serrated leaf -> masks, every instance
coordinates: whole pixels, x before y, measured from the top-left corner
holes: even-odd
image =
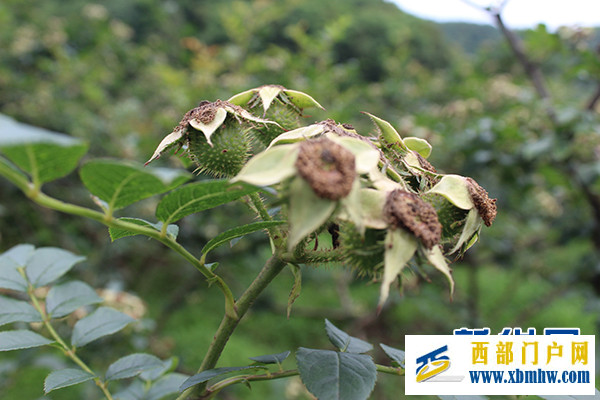
[[[478,233],[482,226],[483,222],[476,208],[474,208],[469,211],[466,218],[465,223],[458,240],[456,244],[449,254],[453,254],[458,251],[462,248],[463,244],[468,243],[471,238]]]
[[[389,296],[389,290],[391,285],[414,254],[418,246],[416,238],[402,228],[393,230],[391,229],[386,233],[385,243],[384,268],[383,279],[380,290],[379,308],[383,305]]]
[[[155,356],[148,354],[140,353],[136,353],[121,358],[110,365],[106,372],[105,377],[106,381],[123,379],[133,377],[138,375],[144,371],[147,371],[164,365],[161,360]]]
[[[71,344],[76,347],[80,347],[102,337],[116,333],[135,320],[127,315],[111,308],[105,307],[100,307],[89,315],[78,321],[73,328]]]
[[[166,195],[159,203],[156,210],[156,218],[165,223],[170,224],[188,215],[219,206],[238,199],[248,194],[258,191],[258,188],[237,184],[233,185],[224,180],[211,180],[192,183],[181,187]]]
[[[334,325],[327,319],[325,319],[326,332],[329,339],[333,345],[343,352],[354,353],[358,354],[365,353],[372,350],[373,346],[369,343],[358,338],[352,337]]]
[[[110,210],[117,210],[141,200],[171,190],[189,180],[191,175],[185,171],[163,168],[146,168],[123,161],[100,159],[90,161],[84,164],[80,170],[80,176],[83,183],[91,193],[107,203]]]
[[[144,165],[145,166],[157,159],[166,151],[170,148],[176,145],[181,142],[181,140],[184,136],[185,130],[178,127],[173,132],[168,135],[160,142],[155,151],[151,157]]]
[[[257,222],[233,228],[218,235],[209,241],[202,249],[202,254],[206,254],[218,247],[236,238],[239,238],[254,232],[266,229],[287,223],[284,221],[264,221],[262,222]]]
[[[249,359],[258,363],[265,364],[280,364],[284,362],[287,358],[291,352],[289,351],[273,354],[254,357],[250,357]]]
[[[266,186],[278,183],[296,174],[296,169],[295,164],[299,150],[297,145],[290,144],[271,147],[251,158],[231,182],[243,181],[256,186]]]
[[[432,150],[432,146],[424,139],[416,137],[404,137],[403,141],[407,148],[418,153],[424,158],[428,158],[430,155]]]
[[[355,157],[355,166],[357,174],[365,174],[376,168],[380,159],[380,155],[379,151],[368,143],[359,139],[352,137],[341,137],[334,134],[329,134],[328,132],[327,137],[331,140],[349,150]]]
[[[145,400],[159,400],[163,398],[168,395],[178,393],[180,387],[190,376],[178,373],[171,373],[161,378],[152,385],[145,396]]]
[[[146,389],[143,382],[136,379],[128,386],[124,389],[118,392],[113,396],[115,400],[145,400]]]
[[[389,358],[396,363],[402,368],[405,368],[405,352],[403,351],[384,344],[380,344],[380,346]]]
[[[325,108],[318,103],[313,97],[305,93],[296,90],[284,89],[283,91],[292,103],[297,107],[301,109],[313,107],[319,108],[325,111]]]
[[[466,210],[471,210],[474,206],[472,199],[467,188],[467,183],[464,177],[457,175],[446,175],[433,187],[426,193],[436,193],[442,195],[457,207]]]
[[[408,150],[407,146],[405,145],[403,140],[399,134],[396,130],[389,122],[384,120],[369,113],[364,112],[364,114],[368,115],[376,126],[381,137],[388,143],[393,144],[397,144],[401,149]]]
[[[450,285],[450,295],[452,296],[454,292],[454,282],[451,271],[445,258],[441,250],[440,246],[436,245],[430,249],[423,249],[424,253],[429,262],[440,272],[445,275]]]
[[[12,330],[0,332],[0,351],[7,351],[23,349],[37,347],[53,343],[54,342],[38,334],[28,330]]]
[[[46,312],[53,318],[58,318],[69,314],[80,307],[93,304],[99,303],[103,301],[90,286],[80,281],[71,281],[63,284],[54,286],[50,289],[46,298]]]
[[[39,322],[42,320],[38,311],[29,303],[0,296],[0,326],[14,322],[23,322],[27,323],[34,322]]]
[[[87,144],[76,138],[17,122],[3,115],[0,115],[0,150],[8,159],[22,170],[31,176],[34,182],[44,183],[64,176],[74,170],[79,160],[87,152]]]
[[[44,382],[44,392],[47,394],[54,390],[71,386],[94,379],[94,375],[88,373],[80,369],[68,368],[51,372],[46,378]]]
[[[269,148],[270,148],[276,145],[288,144],[303,141],[311,137],[321,134],[324,130],[324,125],[314,124],[308,126],[299,128],[286,132],[285,132],[277,137],[270,143]]]
[[[162,365],[142,372],[140,375],[140,378],[147,381],[153,381],[159,378],[167,372],[175,369],[178,363],[178,358],[174,357],[169,358],[169,359],[162,361]]]
[[[300,347],[296,356],[301,379],[309,391],[320,400],[366,400],[374,388],[376,377],[376,367],[372,359],[368,355],[351,353],[342,353],[333,351],[309,349]]]
[[[299,266],[292,264],[288,264],[292,272],[294,279],[294,283],[292,288],[288,297],[287,312],[287,317],[289,320],[290,314],[291,316],[292,307],[295,301],[300,295],[302,287],[302,274],[301,269]]]
[[[194,375],[183,382],[179,388],[180,392],[198,384],[205,382],[216,377],[222,376],[233,372],[256,369],[256,366],[245,366],[241,367],[224,367],[207,370]]]
[[[142,219],[136,218],[124,217],[122,218],[118,218],[118,221],[122,221],[142,226],[156,230],[157,232],[161,232],[163,226],[163,222],[153,223]],[[121,238],[138,235],[140,233],[126,229],[118,227],[109,227],[109,234],[111,238],[111,242]],[[167,228],[166,234],[173,239],[177,238],[179,231],[179,227],[173,224],[169,224]]]
[[[189,122],[190,126],[197,130],[202,132],[207,140],[208,144],[212,146],[211,137],[214,132],[221,126],[227,117],[227,113],[226,109],[221,107],[216,110],[213,120],[207,124],[204,123],[198,119],[191,119]]]
[[[24,277],[20,274],[18,268],[22,266],[18,264],[10,258],[6,257],[6,258],[0,260],[0,288],[8,289],[17,291],[26,292],[28,288],[28,285]]]
[[[6,251],[0,255],[0,268],[2,268],[3,262],[9,260],[18,265],[24,267],[31,256],[35,250],[34,246],[30,244],[19,244]]]
[[[290,226],[288,240],[288,249],[293,249],[301,240],[324,224],[334,211],[336,206],[336,202],[318,197],[309,185],[301,178],[295,178],[290,185],[290,193],[289,222]]]
[[[84,260],[86,257],[78,256],[66,250],[53,247],[37,248],[27,262],[25,271],[29,280],[34,287],[39,287],[44,286],[54,281],[59,278],[71,269],[76,264]]]

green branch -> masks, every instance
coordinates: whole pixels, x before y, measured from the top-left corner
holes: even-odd
[[[125,229],[136,233],[150,237],[160,242],[175,251],[193,265],[198,271],[202,273],[210,284],[215,283],[223,293],[225,297],[226,314],[233,318],[237,318],[237,314],[235,308],[235,300],[232,291],[222,278],[209,269],[198,259],[172,238],[156,230],[146,227],[113,218],[113,217],[91,209],[68,203],[59,200],[51,197],[27,185],[28,189],[23,192],[33,201],[41,206],[63,212],[68,214],[80,216],[95,220],[109,227]]]

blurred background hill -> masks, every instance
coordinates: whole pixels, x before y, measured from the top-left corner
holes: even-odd
[[[328,346],[322,329],[325,316],[354,335],[402,348],[405,334],[447,334],[459,327],[490,327],[494,333],[505,327],[580,327],[584,335],[598,333],[600,304],[600,129],[597,104],[588,107],[600,80],[599,29],[564,27],[551,32],[543,26],[518,31],[531,58],[540,66],[553,99],[542,102],[498,30],[491,26],[457,23],[440,24],[419,19],[382,0],[230,0],[210,1],[108,0],[96,3],[80,0],[34,2],[5,0],[0,3],[0,112],[20,121],[86,139],[90,144],[90,157],[110,157],[145,162],[159,141],[201,100],[225,99],[241,91],[271,82],[309,93],[328,110],[308,116],[306,124],[328,117],[353,125],[366,136],[375,130],[363,110],[390,121],[402,135],[426,138],[434,147],[430,160],[440,171],[472,176],[498,200],[499,216],[492,228],[484,230],[479,244],[453,265],[457,288],[452,302],[444,279],[433,273],[429,279],[408,271],[402,286],[379,317],[374,314],[379,290],[339,265],[320,269],[304,267],[303,292],[288,320],[284,312],[293,279],[289,272],[282,274],[240,326],[219,366],[238,365],[248,357],[305,347]],[[145,322],[130,334],[106,339],[115,353],[112,359],[101,343],[83,355],[101,364],[116,359],[121,348],[147,349],[162,357],[179,356],[181,372],[195,371],[220,319],[221,297],[190,267],[155,243],[134,237],[110,243],[106,230],[94,223],[41,209],[29,203],[4,180],[0,180],[0,251],[21,243],[63,247],[89,258],[75,273],[92,285],[136,294],[146,302]],[[57,360],[27,352],[0,356],[0,399],[41,399],[43,377]],[[219,271],[238,293],[259,270],[270,249],[262,236],[253,235],[218,253]],[[210,237],[251,217],[240,204],[182,220],[180,237],[191,251],[198,252]],[[291,381],[275,381],[227,391],[227,399],[308,399]],[[50,194],[77,203],[93,204],[75,177],[67,177],[45,188]],[[373,395],[374,399],[400,398],[401,379],[384,376]],[[87,399],[77,387],[54,392],[47,399]],[[186,167],[178,157],[162,157],[161,166]],[[123,212],[154,218],[143,205]],[[548,103],[555,110],[555,118],[548,117]]]

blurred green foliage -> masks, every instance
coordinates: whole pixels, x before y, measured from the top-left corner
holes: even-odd
[[[326,346],[322,323],[325,316],[354,335],[402,348],[404,334],[448,334],[455,328],[489,326],[494,332],[506,327],[579,326],[584,334],[598,333],[600,301],[600,217],[590,205],[600,192],[600,128],[597,108],[585,111],[600,74],[596,32],[584,29],[562,29],[552,33],[542,26],[521,33],[530,57],[543,68],[556,112],[556,121],[551,121],[522,69],[496,31],[479,35],[490,41],[473,40],[472,28],[466,28],[447,38],[442,32],[457,32],[405,14],[384,0],[295,0],[157,1],[147,0],[88,2],[83,0],[32,2],[3,0],[0,11],[0,112],[24,122],[87,139],[91,155],[146,161],[161,138],[200,100],[225,99],[240,91],[271,82],[307,92],[328,109],[327,115],[368,132],[372,125],[358,112],[366,110],[390,121],[402,135],[424,137],[437,149],[430,158],[438,168],[474,177],[498,200],[499,214],[495,224],[466,258],[454,264],[457,292],[450,302],[444,281],[433,273],[430,284],[417,274],[405,274],[402,295],[396,293],[380,316],[374,315],[379,290],[337,266],[304,267],[303,292],[287,320],[285,307],[294,277],[286,272],[263,294],[226,349],[222,365],[237,365],[248,357],[306,346]],[[122,346],[147,347],[161,357],[180,356],[182,372],[194,372],[218,324],[221,299],[194,271],[163,248],[140,238],[127,238],[110,244],[107,232],[94,223],[42,210],[28,202],[4,179],[0,183],[0,251],[22,242],[63,247],[88,256],[88,262],[76,272],[97,287],[113,287],[139,295],[148,305],[147,317],[155,322]],[[269,253],[268,245],[259,234],[214,252],[220,263],[219,271],[237,295],[253,278]],[[250,220],[242,206],[237,205],[186,218],[179,223],[184,245],[196,253],[215,234]],[[23,382],[40,382],[41,368],[26,360],[2,358],[0,372],[0,398],[29,400],[41,397],[42,389],[26,385],[28,392],[14,390]],[[278,381],[231,389],[227,398],[307,399],[294,383]],[[52,195],[74,202],[91,203],[69,177],[47,187]],[[402,381],[385,377],[376,388],[373,399],[397,398]],[[90,347],[85,356],[98,362],[107,359],[104,346]],[[53,399],[78,398],[68,389],[46,397]],[[184,166],[177,157],[162,157],[162,165]],[[318,121],[326,114],[316,111],[310,118]],[[142,202],[135,213],[149,215]]]

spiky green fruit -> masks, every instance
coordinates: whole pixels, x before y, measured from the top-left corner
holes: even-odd
[[[264,118],[271,121],[277,122],[279,126],[274,124],[262,126],[255,130],[255,135],[259,142],[265,146],[269,145],[271,141],[283,133],[300,127],[300,113],[297,108],[290,104],[285,104],[276,98],[267,110],[265,114]]]
[[[192,159],[198,166],[199,172],[206,172],[217,177],[232,177],[238,174],[248,159],[250,152],[251,144],[251,140],[248,133],[250,127],[246,124],[238,122],[235,117],[228,117],[226,121],[212,134],[211,139],[212,145],[209,144],[204,134],[191,128],[188,130],[187,139],[188,151]]]
[[[441,195],[432,193],[422,195],[423,199],[435,208],[439,221],[442,226],[442,240],[446,241],[450,241],[460,234],[464,225],[468,210],[464,210],[457,207]]]
[[[385,249],[384,244],[386,230],[381,230],[367,229],[363,237],[352,223],[345,223],[340,225],[339,237],[340,247],[344,255],[344,260],[346,264],[357,271],[360,276],[376,276],[383,266]]]

